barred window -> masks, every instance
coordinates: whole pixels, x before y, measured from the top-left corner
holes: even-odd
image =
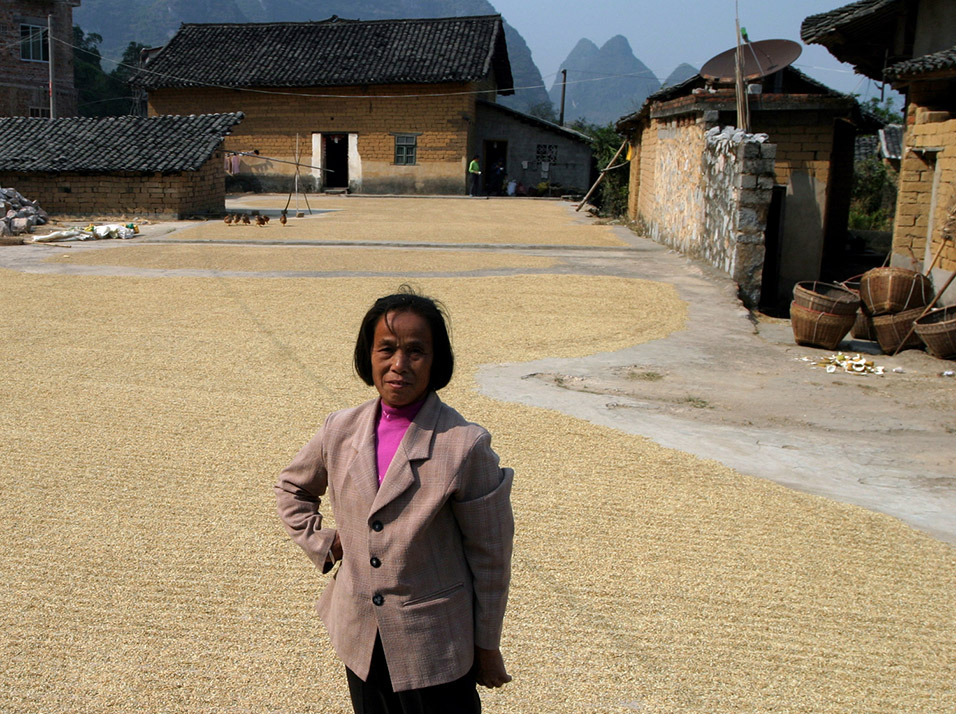
[[[29,116],[36,118],[50,118],[50,110],[48,106],[46,107],[29,107]]]
[[[416,164],[417,141],[417,135],[413,134],[397,134],[395,137],[395,164],[406,165],[412,165]]]
[[[20,55],[22,60],[49,62],[49,44],[47,38],[47,28],[38,25],[20,24]]]
[[[538,144],[536,150],[536,162],[549,162],[554,163],[557,159],[557,145],[549,144]]]

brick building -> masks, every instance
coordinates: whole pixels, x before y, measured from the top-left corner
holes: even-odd
[[[863,0],[805,19],[800,32],[804,42],[822,44],[839,60],[853,64],[859,73],[874,79],[887,81],[907,96],[902,157],[893,238],[891,264],[925,271],[939,254],[932,276],[936,285],[940,285],[956,268],[956,241],[943,241],[943,223],[956,208],[956,4],[949,0]],[[955,283],[940,300],[942,304],[956,304],[956,287]]]
[[[217,115],[38,119],[25,117],[0,118],[0,185],[14,187],[49,213],[84,215],[130,215],[178,218],[198,214],[223,214],[225,204],[222,140],[243,118],[239,113]]]
[[[249,24],[185,24],[161,51],[130,81],[148,91],[148,110],[151,115],[241,111],[247,119],[226,141],[226,152],[236,152],[233,170],[251,189],[288,190],[300,163],[300,188],[343,188],[371,193],[465,193],[468,160],[483,151],[478,124],[478,99],[494,101],[497,95],[514,93],[501,16],[492,16],[363,22],[333,18],[321,22]]]
[[[50,46],[47,27],[53,26],[54,111],[56,116],[75,116],[77,111],[77,99],[73,75],[73,8],[80,5],[80,0],[4,0],[0,5],[0,116],[17,116],[50,117]]]
[[[878,127],[860,112],[858,103],[851,97],[837,93],[789,66],[774,74],[755,81],[749,97],[751,132],[766,134],[776,149],[764,159],[774,178],[756,187],[755,220],[766,223],[762,255],[755,252],[751,272],[761,270],[760,305],[769,308],[785,306],[796,281],[843,278],[841,260],[846,238],[855,137],[858,131],[873,132]],[[708,224],[708,213],[719,207],[709,205],[700,188],[703,178],[705,135],[714,127],[734,126],[737,122],[735,88],[708,82],[700,75],[651,95],[639,111],[618,121],[617,131],[630,138],[629,218],[642,223],[656,240],[693,253],[707,253],[707,235],[700,235],[693,251],[682,245],[688,232]]]

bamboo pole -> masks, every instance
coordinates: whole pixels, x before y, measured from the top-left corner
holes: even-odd
[[[607,172],[614,164],[618,157],[624,149],[628,142],[626,138],[621,146],[604,169],[602,169],[599,176],[575,210],[578,212],[582,208],[604,178]]]

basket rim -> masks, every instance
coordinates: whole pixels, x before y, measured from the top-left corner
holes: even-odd
[[[940,308],[936,308],[919,317],[915,322],[919,326],[940,326],[948,322],[953,321],[956,325],[956,305],[951,305]],[[935,319],[939,316],[943,316],[942,320]],[[951,312],[951,317],[947,316],[947,312]],[[934,318],[928,321],[927,318]]]

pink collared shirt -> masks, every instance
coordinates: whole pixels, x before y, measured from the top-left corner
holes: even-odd
[[[380,486],[390,464],[406,432],[412,421],[424,404],[427,394],[425,398],[413,404],[402,407],[392,407],[380,401],[380,409],[376,429],[376,441],[378,480]]]

